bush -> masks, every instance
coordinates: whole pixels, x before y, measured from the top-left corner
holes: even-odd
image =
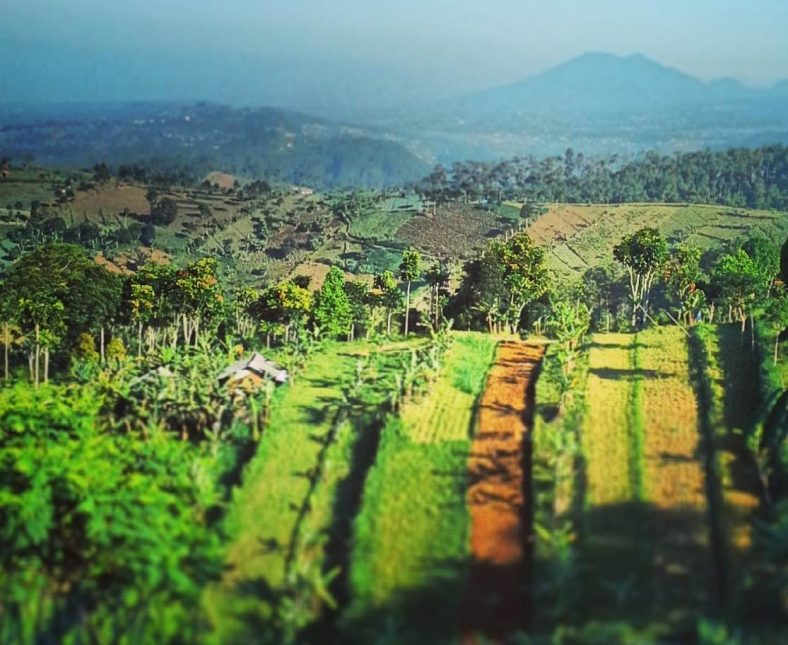
[[[98,361],[99,357],[99,353],[97,352],[94,338],[90,333],[84,332],[78,335],[78,337],[74,351],[74,355],[79,361],[92,362]]]
[[[177,204],[173,199],[166,197],[155,203],[151,211],[151,221],[156,225],[163,226],[168,225],[174,222],[177,216]]]

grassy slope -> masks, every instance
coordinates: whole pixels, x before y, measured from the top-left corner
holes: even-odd
[[[438,642],[454,637],[457,612],[466,572],[468,553],[468,515],[465,498],[466,484],[465,474],[475,402],[493,357],[495,342],[487,336],[472,334],[457,334],[442,376],[418,407],[422,414],[405,413],[405,420],[392,419],[384,430],[377,460],[367,479],[361,512],[356,521],[351,574],[353,603],[344,620],[345,638],[364,642],[388,629],[394,630],[402,642]],[[436,418],[439,413],[446,415],[438,423],[436,432],[424,433],[422,419]]]

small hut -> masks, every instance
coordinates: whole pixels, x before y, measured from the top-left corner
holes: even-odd
[[[228,367],[219,375],[218,380],[222,382],[226,382],[228,386],[233,387],[241,385],[245,387],[255,387],[268,378],[277,384],[287,383],[289,375],[287,371],[255,351],[250,358],[241,359]]]

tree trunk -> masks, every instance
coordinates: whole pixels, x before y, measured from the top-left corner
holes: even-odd
[[[755,337],[754,316],[751,310],[750,315],[751,337],[751,351],[754,352],[755,350]]]
[[[407,284],[406,295],[405,318],[404,333],[406,337],[409,332],[409,321],[410,299],[411,281],[408,281]]]
[[[45,346],[44,351],[44,383],[48,383],[49,375],[49,348]]]
[[[100,354],[101,362],[103,363],[105,359],[105,330],[103,324],[100,329]]]
[[[36,341],[35,350],[35,378],[34,380],[36,389],[38,388],[40,380],[40,328],[38,324],[36,324],[35,329],[35,343]]]
[[[142,321],[138,321],[137,340],[137,353],[138,359],[142,354],[142,338],[143,326]]]
[[[391,337],[391,324],[393,312],[390,308],[387,314],[387,336]]]
[[[779,345],[780,333],[778,332],[775,337],[773,363],[776,366],[778,362],[778,355]]]
[[[4,326],[4,381],[8,383],[9,377],[9,356],[10,336],[9,323],[5,321]]]

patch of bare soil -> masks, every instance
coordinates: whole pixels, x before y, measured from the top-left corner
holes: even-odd
[[[481,400],[477,430],[473,441],[469,463],[469,488],[467,496],[471,519],[471,551],[473,559],[461,617],[462,643],[493,642],[500,641],[525,624],[527,616],[527,591],[530,568],[531,513],[526,496],[530,475],[530,460],[529,433],[532,425],[534,386],[544,350],[543,346],[511,341],[500,344]]]

